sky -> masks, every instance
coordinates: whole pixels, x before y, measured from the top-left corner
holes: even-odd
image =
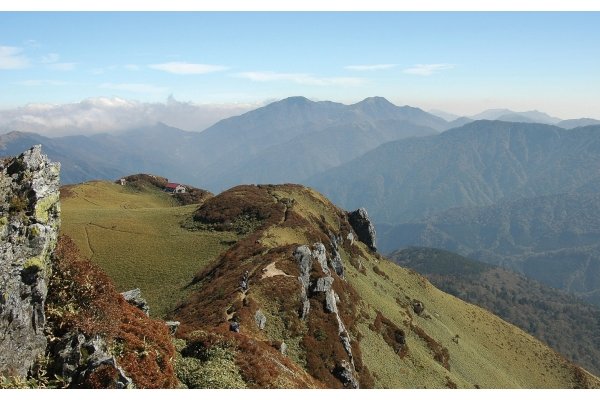
[[[329,100],[350,104],[371,96],[383,96],[395,104],[416,106],[426,110],[437,109],[459,115],[472,115],[489,108],[507,108],[517,111],[540,110],[562,119],[585,117],[600,118],[600,12],[184,12],[0,12],[0,121],[27,113],[42,126],[49,110],[54,110],[54,121],[65,105],[88,112],[84,118],[95,119],[89,105],[103,103],[98,119],[113,107],[135,109],[139,119],[159,104],[183,107],[201,107],[204,113],[218,118],[254,108],[272,101],[292,96],[305,96],[314,100]],[[200,128],[212,122],[183,122],[185,129]]]

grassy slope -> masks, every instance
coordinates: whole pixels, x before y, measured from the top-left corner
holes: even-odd
[[[102,267],[116,283],[118,290],[123,291],[139,287],[150,305],[152,316],[161,317],[187,295],[184,289],[196,272],[228,247],[222,242],[237,239],[233,233],[191,232],[180,227],[180,223],[196,209],[198,205],[176,206],[169,195],[150,187],[140,192],[102,180],[69,187],[67,196],[62,196],[62,232],[74,240],[82,255]]]
[[[364,361],[375,375],[379,387],[445,387],[448,381],[454,382],[458,387],[471,388],[477,385],[483,388],[552,388],[576,386],[574,370],[568,362],[533,337],[484,310],[440,291],[419,275],[387,261],[371,259],[363,261],[367,276],[352,270],[348,275],[348,279],[359,292],[372,318],[377,310],[408,332],[407,341],[410,354],[401,360],[383,340],[364,324],[361,328]],[[406,327],[410,320],[449,351],[450,371],[446,370],[439,364],[432,361],[432,356],[422,339]],[[425,304],[427,317],[417,316],[407,307],[398,308],[397,300],[407,304],[409,299],[419,299]],[[389,278],[375,273],[372,269],[376,264]],[[452,340],[458,335],[457,343]]]
[[[463,257],[457,254],[438,249],[413,247],[392,253],[388,258],[400,265],[407,266],[424,275],[437,287],[466,301],[481,306],[538,338],[571,360],[576,362],[596,374],[600,374],[600,350],[597,345],[600,341],[600,308],[584,303],[576,297],[538,283],[512,271]]]
[[[373,374],[376,387],[385,388],[442,388],[454,384],[461,388],[472,388],[476,386],[484,388],[571,388],[582,384],[581,375],[587,376],[588,385],[600,387],[600,381],[575,367],[561,356],[525,332],[482,309],[438,290],[420,275],[370,254],[360,260],[366,268],[365,275],[350,265],[348,252],[341,250],[346,267],[347,280],[357,291],[361,299],[359,309],[369,317],[359,319],[360,345],[364,362]],[[323,216],[329,227],[337,227],[331,204],[319,193],[295,188],[270,190],[277,197],[295,199],[293,209],[303,215]],[[375,318],[377,310],[407,333],[408,355],[401,359],[383,339],[381,335],[369,329],[369,325]],[[266,230],[260,242],[270,248],[294,243],[298,244],[309,243],[301,228],[290,229],[276,226]],[[422,336],[415,333],[419,328],[449,351],[449,371],[439,364]],[[423,301],[427,311],[421,316],[415,315],[411,308],[412,298]],[[362,243],[357,244],[366,255],[368,251]],[[388,277],[373,271],[376,266]],[[411,321],[418,328],[411,330]],[[274,324],[272,313],[268,319]],[[270,340],[282,339],[277,335]]]
[[[384,388],[409,387],[504,387],[567,388],[586,385],[600,387],[598,379],[586,374],[526,333],[484,310],[438,290],[420,275],[392,264],[371,253],[360,243],[346,244],[339,249],[346,266],[347,283],[358,293],[356,327],[352,339],[359,342],[363,362],[372,373],[375,386]],[[198,272],[227,247],[221,241],[238,239],[234,233],[189,232],[180,228],[180,224],[197,206],[173,207],[169,197],[159,192],[132,193],[129,188],[102,182],[95,182],[71,188],[72,195],[63,199],[63,232],[72,236],[80,248],[111,275],[121,290],[140,287],[150,302],[154,315],[161,315],[189,293],[180,290]],[[192,296],[213,295],[206,306],[224,307],[212,317],[219,326],[228,325],[219,315],[226,316],[232,303],[242,318],[242,336],[236,336],[253,344],[255,351],[271,342],[283,339],[290,345],[289,360],[304,368],[309,368],[301,338],[310,327],[297,319],[296,309],[286,309],[286,304],[296,304],[298,270],[290,255],[298,244],[313,244],[317,236],[326,244],[327,230],[340,235],[342,213],[318,193],[297,187],[276,187],[268,188],[269,202],[283,210],[280,200],[293,199],[292,212],[313,218],[278,220],[284,211],[274,212],[271,225],[239,242],[245,244],[236,250],[240,255],[249,250],[251,257],[238,265],[234,254],[215,266],[222,272],[206,278],[216,280],[217,285],[203,285]],[[370,328],[378,311],[406,333],[408,353],[402,358],[385,342],[381,334]],[[248,306],[242,305],[236,285],[244,269],[250,269],[253,278]],[[262,269],[272,262],[290,277],[259,278]],[[254,310],[261,307],[268,318],[267,329],[259,332],[254,324]],[[188,297],[188,311],[195,324],[203,324],[192,313],[205,311]],[[413,298],[422,301],[426,306],[423,316],[415,315],[411,307]],[[343,299],[338,308],[350,307],[347,296],[340,289],[345,287],[336,276],[337,291]],[[448,370],[434,358],[445,347],[449,355]],[[251,366],[241,370],[246,374],[258,370]],[[359,258],[365,269],[361,272],[355,266]],[[251,250],[259,244],[264,247],[258,254]],[[294,332],[289,330],[289,323],[299,326]],[[208,324],[199,328],[213,329]],[[315,307],[310,315],[317,316]]]

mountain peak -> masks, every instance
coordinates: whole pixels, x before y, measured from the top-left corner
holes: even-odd
[[[372,97],[368,97],[361,101],[353,105],[356,106],[374,106],[383,107],[381,106],[389,107],[391,106],[396,107],[396,106],[385,98],[383,97],[378,96],[374,96]]]

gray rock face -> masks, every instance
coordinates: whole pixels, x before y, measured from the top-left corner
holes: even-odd
[[[313,251],[306,245],[300,246],[295,250],[293,255],[297,262],[301,274],[298,278],[301,283],[301,294],[302,308],[299,316],[304,319],[308,314],[310,310],[310,302],[308,296],[309,292],[312,297],[319,293],[325,293],[325,297],[324,308],[326,312],[334,314],[337,322],[338,334],[341,343],[348,357],[348,360],[339,360],[333,374],[348,388],[358,388],[358,382],[355,377],[355,369],[350,338],[347,330],[339,315],[337,304],[340,300],[339,297],[333,288],[334,279],[329,268],[327,268],[327,255],[325,246],[321,243],[317,243],[313,245]],[[321,266],[321,271],[327,276],[316,278],[311,281],[310,274],[314,264],[313,259]],[[333,252],[339,256],[337,249],[337,239],[334,237],[332,241]],[[342,276],[339,272],[338,275]]]
[[[121,293],[121,294],[128,303],[142,310],[145,314],[149,316],[149,306],[146,300],[142,297],[141,290],[142,289],[137,288]]]
[[[325,276],[327,277],[318,278],[314,287],[314,292],[326,292],[330,291],[334,280],[332,276]]]
[[[376,234],[374,226],[370,220],[368,216],[367,212],[365,208],[361,208],[357,210],[348,213],[349,222],[357,235],[359,240],[368,246],[371,250],[376,251]]]
[[[37,358],[43,354],[46,346],[46,339],[43,332],[45,324],[44,304],[46,299],[48,282],[51,272],[51,263],[50,259],[56,244],[60,222],[59,187],[59,176],[60,164],[50,162],[41,152],[41,146],[35,146],[18,157],[0,161],[0,375],[4,376],[25,377]]]
[[[300,318],[305,319],[310,310],[310,302],[308,298],[308,291],[310,283],[310,271],[312,267],[312,253],[309,247],[305,245],[297,247],[293,255],[299,267],[300,273],[298,278],[301,284],[301,299],[302,305],[300,311]]]
[[[333,371],[334,376],[338,378],[346,388],[359,389],[359,384],[353,373],[353,368],[351,364],[345,360],[342,360],[335,368]]]
[[[59,372],[67,385],[70,387],[80,387],[85,381],[88,376],[101,366],[107,365],[113,368],[117,371],[117,375],[113,383],[114,388],[130,388],[133,386],[132,381],[118,365],[114,357],[108,351],[106,344],[102,338],[97,337],[86,339],[84,335],[75,333],[68,333],[55,344],[54,349],[54,356],[55,362],[62,368]]]
[[[327,257],[326,250],[325,246],[321,243],[320,242],[313,245],[313,249],[312,254],[313,258],[318,262],[321,267],[323,273],[329,275],[329,268],[327,262]]]
[[[263,314],[261,310],[257,310],[255,314],[255,320],[257,327],[261,330],[263,330],[265,327],[267,320],[266,316]]]

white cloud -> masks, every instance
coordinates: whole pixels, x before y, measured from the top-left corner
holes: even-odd
[[[135,93],[148,94],[159,94],[168,92],[169,89],[165,87],[162,87],[149,84],[131,83],[121,83],[117,84],[113,83],[105,83],[101,85],[100,84],[100,88],[131,92]]]
[[[8,70],[28,68],[29,64],[29,60],[22,54],[22,50],[21,48],[6,46],[0,46],[0,70]]]
[[[345,66],[344,69],[358,71],[367,71],[384,70],[393,68],[397,66],[397,64],[373,64],[369,65],[353,65]]]
[[[168,62],[170,63],[155,64],[149,65],[150,68],[158,70],[175,74],[185,75],[198,74],[204,74],[221,71],[229,69],[229,67],[219,65],[199,64],[190,63],[182,62]]]
[[[25,106],[6,110],[0,110],[0,134],[15,130],[33,132],[49,136],[62,136],[76,134],[91,134],[105,132],[115,132],[147,126],[160,122],[186,130],[200,131],[224,118],[241,114],[261,106],[263,104],[199,104],[178,101],[171,97],[164,103],[147,103],[128,100],[116,97],[99,97],[86,99],[78,103],[62,104],[29,104]]]
[[[424,76],[429,76],[438,72],[454,68],[454,64],[418,64],[411,67],[403,70],[403,73]]]
[[[233,76],[247,79],[258,82],[285,81],[292,82],[300,85],[323,86],[355,86],[364,83],[363,78],[347,77],[317,77],[310,74],[302,73],[281,73],[266,71],[254,71],[252,72],[245,72],[233,74]]]

